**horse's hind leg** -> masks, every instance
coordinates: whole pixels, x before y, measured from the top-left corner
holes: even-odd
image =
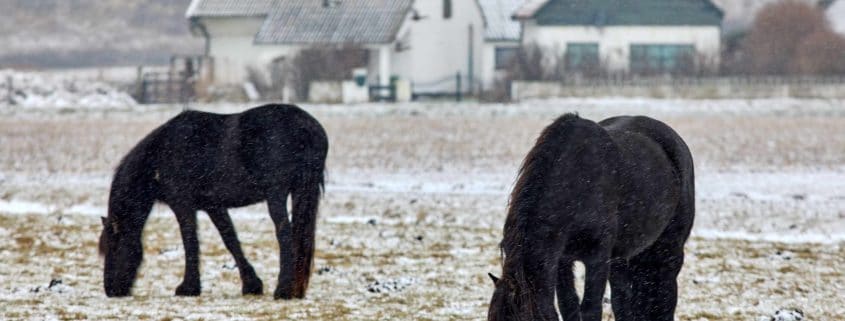
[[[289,299],[293,298],[294,257],[292,246],[292,229],[287,207],[287,193],[280,189],[275,189],[268,198],[268,206],[270,214],[275,226],[277,240],[279,244],[280,252],[280,268],[277,287],[274,293],[274,299]]]
[[[658,321],[674,321],[674,314],[677,302],[677,277],[682,267],[684,258],[683,243],[677,244],[663,243],[659,242],[635,257],[630,261],[633,278],[633,287],[634,307],[641,310],[641,320]]]
[[[631,321],[640,320],[635,313],[633,303],[633,296],[632,277],[627,260],[623,259],[612,261],[611,265],[610,280],[612,307],[614,315],[615,321]]]
[[[183,243],[185,250],[185,272],[182,283],[176,288],[176,295],[181,296],[200,296],[201,288],[199,270],[199,247],[197,235],[196,211],[192,208],[180,206],[170,206],[174,212],[178,222]]]
[[[263,285],[261,281],[257,276],[254,269],[245,257],[242,251],[234,226],[226,209],[215,209],[207,210],[210,218],[220,234],[226,247],[233,256],[237,265],[241,279],[243,284],[242,289],[242,294],[246,295],[250,294],[259,295],[263,293]]]
[[[605,256],[596,260],[591,260],[585,263],[586,270],[584,295],[581,305],[581,313],[583,321],[600,321],[602,317],[602,308],[605,290],[607,283],[609,271],[609,258]]]
[[[564,321],[581,321],[580,306],[580,301],[575,290],[573,270],[573,259],[566,257],[561,259],[558,266],[557,293],[558,306]]]

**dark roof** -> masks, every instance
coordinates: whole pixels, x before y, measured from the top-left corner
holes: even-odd
[[[231,17],[254,16],[261,16],[265,15],[269,12],[274,0],[192,0],[186,14],[187,18],[198,17]]]
[[[532,3],[534,10],[519,10],[522,14],[521,19],[536,19],[537,25],[597,25],[601,26],[620,25],[709,25],[720,26],[724,13],[709,0],[550,0],[538,6],[536,2]]]
[[[290,44],[363,43],[389,43],[395,40],[398,31],[411,9],[412,0],[328,0],[329,6],[324,6],[324,0],[282,0],[275,3],[255,39],[257,44]]]

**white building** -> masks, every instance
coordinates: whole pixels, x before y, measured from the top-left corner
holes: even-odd
[[[536,44],[553,55],[549,59],[561,59],[565,72],[576,72],[591,68],[598,68],[615,72],[669,72],[688,67],[693,63],[702,67],[717,67],[720,52],[722,11],[708,0],[690,0],[680,1],[658,0],[620,1],[540,0],[532,0],[527,2],[514,14],[522,23],[522,41],[523,45]]]
[[[414,84],[414,92],[421,93],[453,90],[460,74],[463,90],[476,89],[491,83],[496,73],[497,58],[500,66],[513,51],[507,49],[519,46],[519,23],[508,18],[523,0],[193,0],[186,14],[193,33],[206,39],[206,54],[215,59],[214,82],[236,84],[245,81],[249,66],[264,71],[273,63],[293,57],[302,48],[318,45],[337,45],[351,42],[369,49],[370,64],[367,68],[371,84],[387,85],[393,76]]]

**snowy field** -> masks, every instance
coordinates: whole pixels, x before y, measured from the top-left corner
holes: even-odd
[[[845,311],[845,101],[811,100],[754,100],[686,101],[606,98],[523,102],[515,105],[433,104],[330,106],[304,106],[324,124],[330,137],[329,180],[320,215],[314,276],[307,300],[272,301],[279,253],[264,204],[232,211],[246,253],[264,282],[265,296],[241,297],[238,271],[209,220],[200,214],[203,294],[197,298],[176,298],[172,293],[180,282],[184,260],[176,221],[165,205],[157,205],[145,233],[145,259],[132,298],[106,299],[101,287],[102,263],[95,250],[112,170],[124,153],[147,132],[181,110],[172,106],[96,108],[0,108],[0,320],[256,320],[273,319],[356,320],[482,320],[493,288],[485,273],[500,272],[497,249],[509,194],[518,166],[541,129],[562,113],[573,111],[593,120],[621,114],[646,114],[671,124],[689,143],[697,165],[697,219],[680,279],[679,320],[767,320],[780,308],[802,309],[808,320],[842,320]],[[196,108],[227,113],[241,110],[245,106],[205,105]],[[605,320],[613,320],[607,304]]]

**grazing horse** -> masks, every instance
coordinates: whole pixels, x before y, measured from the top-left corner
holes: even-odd
[[[650,321],[673,320],[677,299],[677,277],[684,259],[684,244],[690,233],[694,217],[694,178],[692,157],[684,141],[667,125],[647,117],[615,117],[597,123],[566,113],[545,129],[524,161],[511,197],[500,248],[503,259],[502,275],[500,279],[491,274],[495,287],[488,313],[488,320],[559,320],[554,305],[555,294],[564,320],[599,321],[602,316],[602,304],[606,283],[610,280],[613,312],[617,321]],[[572,265],[575,260],[585,263],[586,271],[584,295],[580,303],[574,286]]]
[[[265,105],[236,114],[224,115],[195,111],[185,111],[156,129],[140,141],[123,159],[117,168],[111,185],[108,207],[108,217],[103,218],[103,230],[100,237],[100,252],[104,257],[104,286],[107,297],[129,296],[142,258],[142,230],[155,201],[168,204],[176,216],[185,248],[185,272],[183,281],[176,290],[176,296],[195,296],[201,293],[196,211],[205,211],[219,232],[226,247],[234,257],[243,283],[242,294],[263,294],[263,285],[243,253],[227,209],[267,201],[280,249],[280,268],[277,287],[274,293],[276,299],[304,298],[309,281],[313,256],[317,213],[324,182],[324,170],[328,147],[327,135],[317,120],[298,107],[287,105]],[[292,216],[288,216],[287,201],[289,194],[292,201]]]

